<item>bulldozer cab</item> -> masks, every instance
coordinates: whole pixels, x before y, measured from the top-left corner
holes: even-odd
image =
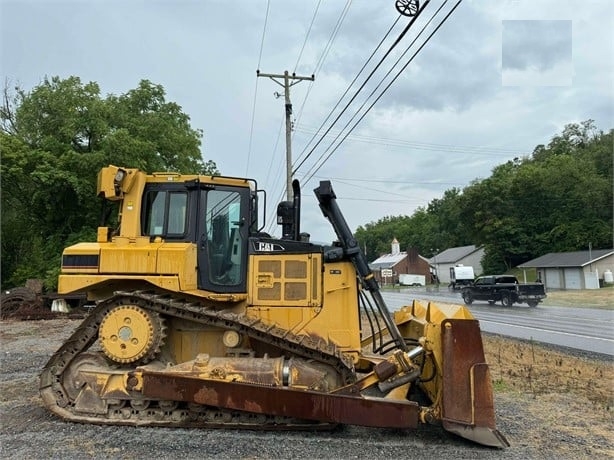
[[[198,288],[214,292],[227,293],[246,292],[247,243],[249,227],[250,189],[245,187],[217,186],[205,183],[180,184],[152,183],[145,186],[143,201],[142,233],[155,241],[157,237],[168,242],[191,242],[197,244],[197,270]]]

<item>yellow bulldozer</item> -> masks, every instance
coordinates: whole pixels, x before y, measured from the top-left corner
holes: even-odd
[[[424,305],[416,301],[392,313],[387,308],[376,281],[339,208],[330,181],[322,181],[314,191],[323,214],[332,225],[339,240],[327,245],[312,243],[300,227],[301,192],[297,181],[293,182],[293,200],[279,203],[276,216],[282,235],[279,239],[263,232],[258,214],[267,196],[252,179],[170,173],[148,173],[135,169],[108,165],[98,173],[97,195],[118,205],[117,225],[97,227],[97,241],[79,243],[64,249],[58,290],[61,295],[85,293],[96,305],[72,335],[49,360],[40,376],[40,393],[47,409],[68,421],[99,424],[313,430],[328,429],[342,424],[411,429],[427,422],[486,446],[507,447],[507,439],[496,429],[492,385],[478,323],[464,306]]]

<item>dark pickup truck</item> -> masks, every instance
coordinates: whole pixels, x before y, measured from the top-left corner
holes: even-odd
[[[491,306],[500,300],[503,306],[510,307],[515,303],[527,303],[530,307],[534,307],[546,297],[545,289],[543,283],[519,283],[515,276],[505,275],[496,275],[494,276],[483,276],[476,278],[474,282],[462,289],[462,296],[465,304],[470,305],[473,301],[478,300],[488,301]]]

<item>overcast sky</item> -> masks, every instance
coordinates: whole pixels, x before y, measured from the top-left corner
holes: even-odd
[[[338,148],[334,137],[356,123],[457,1],[449,1],[403,57],[403,53],[445,0],[432,0],[412,27],[355,98],[324,140],[314,149],[321,136],[312,137],[332,112],[321,133],[329,127],[408,23],[406,16],[399,19],[394,0],[250,0],[239,2],[220,0],[36,0],[0,0],[2,55],[0,77],[29,91],[47,76],[75,77],[99,83],[103,95],[126,93],[145,78],[165,88],[168,101],[177,102],[190,117],[193,128],[204,130],[203,157],[215,161],[222,174],[253,177],[268,194],[268,230],[279,236],[272,213],[285,189],[284,99],[274,97],[284,89],[269,78],[257,78],[256,71],[280,75],[286,70],[299,76],[315,75],[315,82],[299,81],[290,90],[294,110],[293,157],[296,165],[311,152],[297,172],[303,191],[303,229],[316,241],[331,241],[334,233],[317,208],[313,190],[321,180],[330,179],[351,230],[386,216],[409,215],[453,187],[466,187],[472,180],[488,177],[495,166],[531,153],[536,145],[545,144],[567,124],[591,118],[604,131],[614,128],[614,2],[610,0],[464,0],[341,144]],[[337,108],[332,110],[381,41],[382,45]],[[400,63],[385,77],[398,59]]]

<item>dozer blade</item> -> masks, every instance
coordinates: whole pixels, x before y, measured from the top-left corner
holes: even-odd
[[[418,424],[420,408],[417,403],[409,401],[389,401],[378,398],[367,398],[359,396],[338,395],[293,389],[208,379],[202,379],[195,375],[180,374],[167,371],[148,371],[142,371],[142,393],[148,398],[192,402],[204,405],[270,415],[287,416],[312,421],[359,425],[373,427],[416,428]]]
[[[404,337],[416,339],[424,337],[425,345],[431,354],[432,364],[425,372],[427,377],[421,385],[436,406],[443,428],[460,436],[486,446],[501,447],[510,446],[505,436],[496,429],[493,390],[488,364],[485,359],[479,323],[465,306],[457,305],[437,305],[431,302],[426,306],[415,300],[411,306],[404,307],[395,313],[395,321]]]
[[[485,360],[478,320],[460,319],[447,319],[442,322],[443,379],[442,412],[442,422],[444,429],[481,444],[496,447],[509,447],[508,440],[496,429],[492,382],[488,366]]]

